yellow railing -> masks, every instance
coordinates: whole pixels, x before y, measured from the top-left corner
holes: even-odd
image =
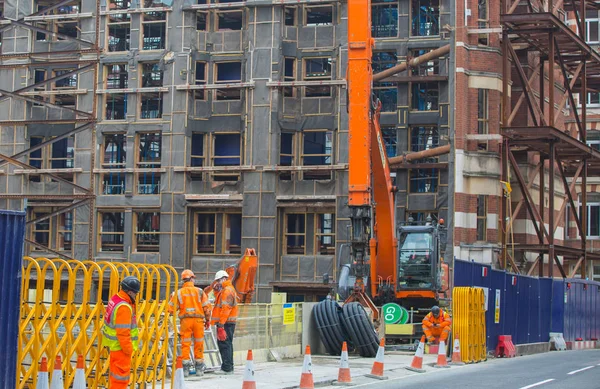
[[[455,287],[453,290],[453,329],[454,337],[460,339],[461,355],[463,362],[468,363],[480,362],[486,360],[486,335],[484,291],[480,288],[462,287]]]
[[[54,259],[24,257],[17,380],[17,389],[36,387],[39,364],[42,357],[46,357],[52,367],[56,356],[61,356],[65,388],[73,383],[77,356],[84,355],[88,388],[107,387],[108,351],[98,346],[101,341],[101,329],[106,303],[111,296],[118,292],[120,279],[128,275],[135,275],[141,280],[141,292],[138,296],[137,315],[141,343],[139,351],[134,354],[132,382],[150,384],[153,388],[160,380],[164,388],[168,362],[169,319],[165,321],[168,298],[177,287],[178,275],[172,266],[113,262],[69,261]]]

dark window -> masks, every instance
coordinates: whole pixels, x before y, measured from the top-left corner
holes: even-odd
[[[121,52],[130,50],[130,42],[131,22],[129,14],[124,13],[122,14],[118,14],[108,15],[108,52]]]
[[[196,24],[196,29],[199,31],[207,31],[208,26],[207,25],[208,13],[204,12],[199,12],[197,13]]]
[[[306,26],[314,26],[332,24],[333,20],[333,7],[329,5],[323,6],[309,6],[305,7],[306,17]]]
[[[213,137],[213,151],[212,160],[213,166],[241,166],[241,134],[215,134]],[[240,177],[239,172],[221,172],[213,174],[213,181],[237,181]]]
[[[148,12],[144,14],[143,25],[143,50],[164,50],[166,46],[166,12]]]
[[[107,74],[106,89],[123,89],[128,88],[128,73],[126,64],[113,64],[105,67]]]
[[[305,255],[306,220],[306,214],[293,214],[291,213],[286,215],[286,227],[285,231],[286,247],[285,254],[294,254]]]
[[[487,241],[487,196],[483,195],[477,195],[477,235],[476,239],[479,241]]]
[[[104,136],[104,154],[102,168],[107,169],[121,169],[126,167],[126,134],[111,134]],[[126,181],[124,172],[112,172],[103,174],[103,194],[108,195],[120,195],[125,193],[125,187]]]
[[[304,60],[304,70],[305,72],[304,81],[324,81],[332,79],[331,58],[312,58]],[[330,86],[324,86],[319,85],[315,86],[305,86],[305,97],[326,97],[331,96],[331,90]]]
[[[153,93],[143,93],[139,94],[141,103],[140,119],[157,119],[162,118],[163,102],[163,94],[159,92]]]
[[[206,66],[206,62],[196,62],[195,73],[195,85],[206,85],[207,83]],[[194,90],[194,98],[197,100],[206,100],[206,90],[202,89],[200,90]]]
[[[335,214],[329,213],[315,214],[316,222],[316,255],[335,255]]]
[[[303,144],[302,165],[305,166],[331,165],[333,158],[333,131],[307,131],[303,133]],[[307,171],[303,173],[303,180],[326,180],[331,179],[331,171]]]
[[[222,11],[217,14],[218,20],[218,31],[231,30],[239,30],[243,29],[243,11]]]
[[[295,7],[285,7],[285,25],[288,26],[295,26],[296,24],[296,20],[297,8]]]
[[[141,87],[163,87],[163,72],[160,68],[159,63],[142,63],[142,78]]]
[[[99,232],[100,238],[100,252],[124,252],[124,212],[102,212],[99,214],[100,226]]]
[[[106,100],[106,110],[105,120],[125,120],[127,113],[127,94],[106,94],[105,98]]]
[[[382,127],[382,134],[386,149],[386,153],[388,158],[395,157],[397,154],[397,131],[396,127]]]
[[[136,212],[137,222],[135,234],[136,252],[159,252],[160,225],[160,212]]]
[[[204,144],[205,134],[201,133],[192,133],[191,155],[190,166],[193,167],[201,167],[205,165],[205,151]],[[197,180],[199,181],[203,179],[203,175],[202,172],[192,172],[191,175],[192,180]]]
[[[196,254],[212,254],[216,252],[216,214],[212,213],[199,213],[197,216],[197,221],[195,233],[196,239]]]
[[[398,37],[398,1],[385,1],[377,0],[372,3],[371,19],[372,19],[371,25],[372,35],[377,38],[392,37]]]
[[[280,152],[280,159],[279,166],[294,166],[294,133],[281,133]],[[287,171],[283,172],[279,176],[281,180],[291,180],[291,172]]]
[[[74,137],[72,136],[67,138],[57,141],[52,144],[51,168],[54,169],[74,168]]]
[[[421,82],[419,83],[412,83],[412,109],[418,111],[433,111],[438,110],[439,96],[439,86],[438,82]]]
[[[412,29],[412,36],[432,36],[439,35],[439,19],[440,15],[439,6],[439,0],[412,0],[411,3]]]

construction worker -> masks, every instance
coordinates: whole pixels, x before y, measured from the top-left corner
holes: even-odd
[[[429,344],[434,344],[440,341],[447,341],[451,328],[451,319],[448,313],[445,312],[437,306],[433,306],[430,313],[428,313],[422,321],[422,328]]]
[[[132,355],[134,351],[138,351],[138,333],[135,303],[136,297],[140,290],[140,281],[135,276],[127,276],[120,283],[121,290],[109,300],[104,317],[102,345],[108,347],[110,351],[109,366],[109,389],[116,389],[127,388],[129,385]]]
[[[183,371],[185,377],[189,376],[190,368],[192,364],[190,357],[190,351],[192,338],[194,342],[194,358],[196,374],[202,376],[206,367],[204,360],[204,330],[210,328],[211,307],[207,296],[202,289],[195,287],[193,280],[195,277],[194,273],[190,270],[185,269],[181,274],[183,285],[177,292],[173,294],[169,303],[168,310],[170,313],[174,313],[175,301],[177,298],[179,310],[181,347],[181,355],[183,359]]]
[[[212,315],[212,322],[217,328],[217,335],[218,345],[222,360],[221,370],[215,374],[233,374],[234,365],[233,364],[233,337],[238,313],[237,300],[237,295],[227,272],[223,270],[216,272],[213,288],[215,292],[215,304]]]

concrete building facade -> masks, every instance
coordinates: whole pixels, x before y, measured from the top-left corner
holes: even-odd
[[[336,278],[338,266],[349,261],[350,218],[347,205],[348,123],[345,71],[347,54],[347,14],[345,2],[317,0],[284,1],[136,0],[67,1],[33,0],[15,2],[6,0],[3,13],[6,18],[22,20],[36,28],[6,22],[2,31],[1,89],[12,92],[50,79],[46,86],[30,89],[30,100],[11,96],[0,101],[0,154],[15,157],[29,166],[2,163],[0,207],[28,210],[30,217],[28,254],[167,264],[195,271],[201,283],[208,284],[215,272],[238,260],[245,248],[256,248],[259,258],[257,301],[269,301],[271,291],[286,291],[290,301],[314,301],[326,295],[330,288],[321,284],[324,272]],[[503,196],[500,165],[502,76],[498,4],[496,0],[457,2],[446,0],[373,0],[371,14],[375,44],[373,67],[375,73],[448,44],[451,53],[374,84],[374,91],[382,103],[381,123],[389,157],[451,144],[450,154],[411,163],[395,171],[397,221],[445,218],[449,231],[444,257],[449,263],[453,257],[497,264],[500,251],[499,216]],[[516,233],[532,234],[525,214],[515,225]],[[519,100],[518,87],[509,89],[513,103]],[[80,130],[82,117],[90,118],[91,125]]]

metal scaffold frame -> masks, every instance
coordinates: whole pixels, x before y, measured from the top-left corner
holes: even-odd
[[[60,0],[47,5],[47,7],[18,19],[0,18],[0,31],[2,35],[13,29],[29,29],[29,48],[35,47],[31,42],[37,32],[50,37],[77,44],[77,50],[57,50],[51,45],[48,51],[39,52],[32,49],[28,52],[0,53],[0,70],[9,69],[44,67],[59,68],[64,65],[77,68],[43,80],[13,91],[0,90],[0,102],[10,98],[58,110],[58,112],[69,112],[72,116],[68,118],[54,119],[50,118],[40,119],[24,115],[24,120],[0,120],[0,126],[26,126],[30,124],[73,124],[73,129],[13,155],[0,154],[0,167],[9,164],[18,166],[23,169],[20,173],[44,175],[73,188],[73,194],[58,194],[0,193],[0,199],[24,199],[33,200],[62,201],[61,206],[51,213],[28,221],[26,225],[32,225],[85,205],[89,205],[88,258],[93,258],[93,227],[95,198],[93,173],[95,161],[95,134],[97,118],[97,85],[100,50],[99,40],[100,34],[100,0],[94,0],[95,11],[91,13],[80,13],[83,0]],[[20,161],[24,157],[29,157],[30,154],[83,131],[91,131],[90,155],[90,186],[83,187],[60,176],[60,169],[42,169]],[[93,71],[93,81],[89,88],[85,88],[87,96],[92,96],[92,107],[90,111],[84,111],[35,98],[47,95],[40,88],[75,75]],[[93,18],[93,30],[84,32],[89,35],[93,34],[93,40],[85,40],[40,27],[37,23],[56,19],[56,15],[48,15],[54,11],[74,4],[79,5],[78,13],[63,15],[67,18],[81,20],[85,18]],[[55,250],[29,239],[25,239],[26,243],[36,248],[66,259],[75,259],[63,252]],[[73,202],[65,206],[64,201]],[[18,16],[22,10],[16,10]]]
[[[600,82],[600,55],[585,43],[585,9],[600,9],[600,4],[587,0],[529,0],[525,3],[515,0],[501,0],[501,11],[503,62],[502,129],[503,140],[502,155],[502,181],[509,184],[511,167],[523,195],[513,212],[509,212],[508,200],[502,202],[502,238],[503,254],[500,266],[519,272],[513,252],[537,253],[537,258],[528,271],[531,275],[537,266],[538,276],[544,276],[544,256],[548,257],[546,275],[553,277],[553,261],[563,277],[573,277],[579,269],[584,279],[586,272],[586,260],[600,257],[586,249],[586,191],[588,174],[600,172],[600,153],[586,145],[586,98],[580,99],[581,109],[577,109],[575,94],[586,97],[589,87],[596,89]],[[515,245],[511,256],[508,243],[513,222],[525,205],[539,243]],[[555,239],[558,223],[565,215],[567,204],[576,223],[580,247],[557,245]],[[560,131],[557,124],[568,100],[577,124],[571,132]],[[565,192],[558,216],[555,218],[555,176],[559,177]],[[511,104],[508,91],[512,73],[518,76],[513,85],[520,85],[523,91],[515,104]],[[561,8],[573,15],[579,34],[571,29],[556,16]],[[517,126],[513,122],[525,101],[527,110],[527,122]],[[573,194],[579,179],[581,186],[581,215],[578,215]],[[527,182],[519,165],[531,165],[532,156],[540,162],[530,171]],[[539,176],[539,205],[535,205],[531,190],[536,176]],[[577,261],[571,274],[566,273],[558,256],[567,261]],[[565,92],[559,102],[556,96],[556,82],[563,81]],[[522,59],[532,64],[531,58],[535,58],[528,77]],[[548,194],[548,209],[544,210],[546,189]],[[548,173],[548,190],[544,181],[546,168]],[[534,86],[536,79],[540,84],[534,92]],[[560,70],[558,78],[554,70]]]

